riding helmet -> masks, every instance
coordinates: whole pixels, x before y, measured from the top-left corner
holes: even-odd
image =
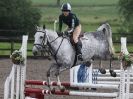
[[[61,10],[64,11],[71,11],[71,5],[68,3],[66,3],[62,5]]]

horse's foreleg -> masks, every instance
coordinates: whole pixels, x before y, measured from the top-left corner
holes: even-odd
[[[59,74],[57,77],[57,81],[59,88],[61,91],[62,92],[66,91],[65,90],[65,87],[61,85],[61,80],[60,82]]]
[[[110,66],[109,71],[111,76],[116,77],[117,76],[116,71],[115,73],[113,69],[112,71],[112,60],[110,58]]]
[[[65,91],[65,87],[61,85],[60,76],[59,78],[60,69],[58,67],[56,74],[55,74],[57,78],[57,85],[58,85],[60,90],[63,92]]]
[[[106,70],[103,68],[102,64],[102,60],[100,60],[99,67],[100,67],[99,70],[101,74],[106,74]]]
[[[50,91],[52,89],[50,83],[51,83],[50,76],[50,70],[48,70],[47,73],[47,81],[49,89]]]
[[[48,86],[50,91],[54,90],[53,89],[51,85],[50,73],[51,69],[53,66],[51,66],[47,72],[47,80]]]

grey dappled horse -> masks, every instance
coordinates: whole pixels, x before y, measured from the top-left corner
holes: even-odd
[[[110,60],[112,59],[112,55],[114,55],[114,50],[112,40],[112,33],[110,25],[108,23],[104,23],[98,28],[96,32],[84,33],[84,36],[80,38],[80,39],[82,43],[82,48],[83,62],[79,61],[75,62],[76,56],[75,50],[73,46],[71,44],[69,39],[68,38],[70,37],[65,36],[59,37],[57,33],[55,31],[39,27],[38,26],[37,31],[35,35],[35,40],[33,48],[33,54],[37,54],[39,51],[39,50],[43,49],[44,45],[48,45],[49,47],[49,49],[55,60],[55,62],[53,63],[48,71],[47,75],[48,79],[48,82],[50,82],[50,73],[51,73],[53,68],[55,69],[52,71],[56,71],[56,73],[57,79],[60,85],[59,75],[62,68],[70,68],[74,65],[77,65],[74,63],[80,64],[84,62],[85,64],[89,66],[91,65],[86,63],[90,63],[92,60],[93,59],[98,58],[102,60]],[[111,62],[110,65],[110,72],[112,76],[116,76],[116,73],[111,70]],[[60,86],[61,88],[61,85]]]

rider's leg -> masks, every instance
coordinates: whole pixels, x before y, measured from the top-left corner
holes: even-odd
[[[82,55],[81,48],[82,50],[82,44],[80,40],[76,43],[75,42],[75,46],[77,54],[78,59],[82,61],[83,60]]]
[[[82,61],[83,60],[82,55],[81,48],[82,50],[82,44],[80,40],[79,41],[79,37],[81,32],[81,25],[80,25],[76,27],[73,33],[73,39],[75,44],[76,52],[78,53],[76,53],[78,57],[78,59]]]

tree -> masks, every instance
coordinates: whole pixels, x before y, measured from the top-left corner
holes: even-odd
[[[25,33],[30,33],[31,35],[35,29],[35,27],[34,26],[39,23],[39,20],[41,17],[39,10],[33,7],[32,6],[31,2],[27,0],[0,0],[0,30],[16,30],[20,32],[8,32],[10,31],[6,32],[0,32],[0,35],[9,35],[7,36],[21,35]]]
[[[119,10],[121,15],[122,23],[122,30],[125,32],[133,32],[133,0],[119,0],[119,5],[120,9]]]

